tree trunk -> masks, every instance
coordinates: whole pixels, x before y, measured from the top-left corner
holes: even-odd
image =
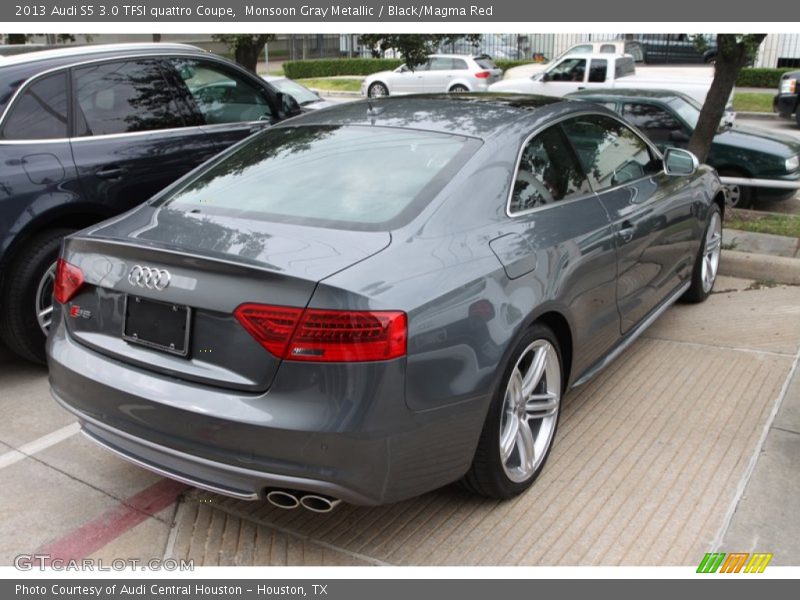
[[[255,74],[259,57],[264,46],[251,44],[240,44],[236,46],[235,53],[235,61],[248,70]]]
[[[740,70],[746,65],[749,59],[748,47],[745,43],[737,42],[735,34],[719,34],[714,78],[700,113],[699,119],[689,143],[688,148],[702,163],[706,160]],[[761,35],[758,44],[766,35]],[[753,34],[752,38],[757,38],[759,34]]]

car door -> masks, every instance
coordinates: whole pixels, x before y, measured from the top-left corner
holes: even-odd
[[[551,69],[546,72],[539,82],[539,89],[535,92],[549,95],[558,96],[563,96],[569,93],[585,87],[586,75],[588,60],[583,58],[566,58]]]
[[[608,74],[608,60],[603,58],[594,58],[590,60],[588,70],[585,81],[578,89],[598,89],[606,87],[606,82]]]
[[[667,298],[689,280],[696,253],[696,244],[692,242],[697,223],[693,206],[697,191],[691,188],[687,179],[665,175],[660,157],[640,136],[620,121],[610,116],[594,114],[571,118],[563,123],[564,130],[577,152],[591,184],[609,215],[614,228],[617,251],[617,305],[620,317],[620,332],[625,334],[642,321]]]
[[[427,93],[440,93],[447,92],[452,81],[455,75],[453,59],[448,57],[433,56],[428,63],[428,69],[423,74],[423,91]]]
[[[598,360],[619,338],[619,318],[616,303],[616,280],[617,272],[614,232],[606,211],[592,190],[587,177],[560,126],[555,124],[532,136],[523,146],[508,203],[509,226],[489,244],[504,267],[509,278],[516,280],[527,289],[550,293],[542,288],[556,281],[561,296],[566,299],[575,337],[572,343],[581,349],[581,363],[572,366],[578,374]]]
[[[170,71],[169,76],[176,80],[180,99],[214,142],[220,151],[254,133],[284,118],[277,107],[275,94],[265,83],[227,64],[210,59],[193,57],[168,57],[166,62]]]
[[[4,116],[0,129],[0,174],[0,257],[2,257],[26,226],[46,211],[64,209],[68,203],[76,206],[81,203],[81,192],[68,140],[68,72],[64,70],[37,78],[20,90]],[[84,205],[76,210],[88,210]]]
[[[92,201],[104,204],[115,212],[124,211],[142,202],[215,154],[216,149],[202,129],[187,122],[157,58],[132,58],[94,63],[72,68],[74,132],[71,142],[72,153],[85,197]]]
[[[425,77],[429,69],[430,61],[416,66],[412,70],[404,65],[405,69],[402,68],[398,71],[393,72],[390,81],[390,94],[399,94],[424,93],[425,89]]]

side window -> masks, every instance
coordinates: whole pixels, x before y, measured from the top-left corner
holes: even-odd
[[[62,72],[39,79],[27,88],[17,99],[9,113],[2,131],[2,137],[6,139],[20,140],[27,139],[47,139],[64,138],[68,136],[67,119],[66,74]]]
[[[601,83],[605,82],[607,74],[607,60],[603,59],[595,59],[591,61],[591,63],[588,82]]]
[[[429,70],[434,71],[451,70],[455,67],[453,65],[453,61],[451,58],[437,57],[433,57],[429,62]]]
[[[622,116],[628,121],[640,129],[656,144],[667,144],[679,139],[683,131],[683,126],[674,116],[664,109],[653,105],[634,103],[626,103],[623,107]]]
[[[208,125],[273,119],[274,114],[264,91],[241,75],[211,62],[193,59],[174,58],[170,61],[186,86],[190,95]]]
[[[565,59],[549,72],[549,79],[555,81],[583,81],[586,67],[586,59],[581,59],[573,58],[571,59]]]
[[[614,44],[602,44],[599,49],[599,53],[608,53],[612,54],[616,53],[616,48]]]
[[[155,61],[141,60],[98,64],[74,69],[74,94],[77,104],[76,135],[85,136],[156,130],[184,126],[171,90]]]
[[[657,172],[661,169],[660,161],[655,159],[646,143],[629,128],[615,119],[601,115],[589,115],[567,120],[563,124],[564,131],[576,150],[583,168],[596,191],[622,184]]]
[[[615,67],[615,78],[619,79],[619,78],[627,76],[635,73],[635,64],[633,59],[629,57],[622,57],[617,59]]]
[[[591,53],[593,50],[593,46],[590,44],[585,44],[581,45],[574,46],[571,50],[570,48],[570,53]]]
[[[467,70],[468,68],[466,61],[462,59],[452,59],[452,70]],[[481,65],[480,62],[476,61],[482,68],[494,68],[492,67],[486,67]]]
[[[547,129],[529,141],[523,151],[515,179],[509,209],[509,213],[516,213],[591,192],[589,184],[572,151],[558,126],[554,126]]]

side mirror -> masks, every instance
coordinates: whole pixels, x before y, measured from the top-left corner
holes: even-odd
[[[550,73],[544,72],[546,73],[542,73],[541,77],[541,81],[543,82],[547,82],[552,80],[552,77]]]
[[[667,175],[672,176],[689,176],[694,174],[699,167],[699,162],[696,156],[689,151],[677,148],[667,148],[664,157],[664,170]]]
[[[278,92],[277,98],[282,118],[289,118],[301,114],[302,110],[295,98],[289,94]]]

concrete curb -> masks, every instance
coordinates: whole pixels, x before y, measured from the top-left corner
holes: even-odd
[[[776,120],[781,118],[776,113],[768,112],[739,111],[736,111],[737,118],[740,117],[745,119],[764,120]]]
[[[360,92],[340,91],[334,91],[315,89],[311,89],[324,98],[327,97],[344,97],[361,98]]]
[[[763,254],[740,252],[723,249],[720,262],[719,273],[723,275],[763,281],[767,280],[783,284],[800,285],[800,259],[782,257]]]

